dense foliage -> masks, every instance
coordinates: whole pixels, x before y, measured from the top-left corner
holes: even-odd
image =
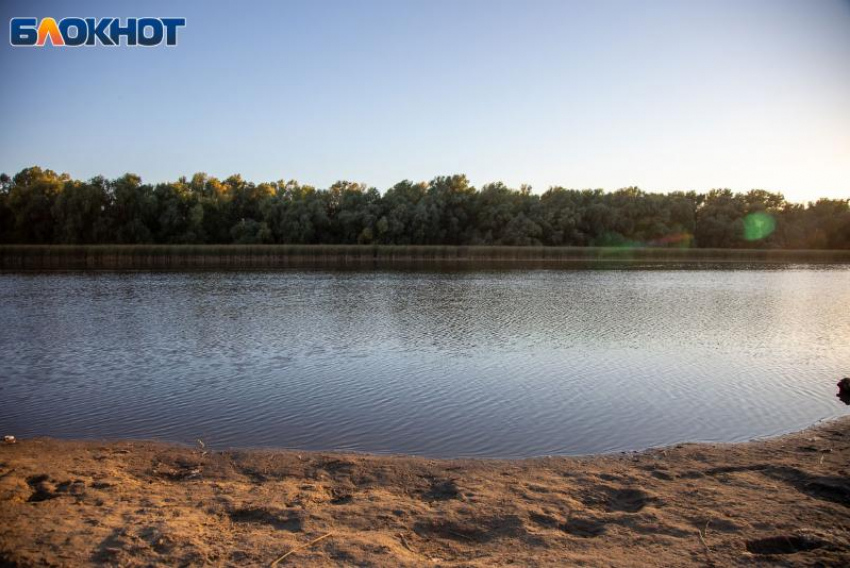
[[[704,194],[693,192],[647,193],[633,186],[612,192],[553,187],[538,196],[525,186],[517,190],[496,182],[474,189],[463,175],[437,177],[427,183],[400,182],[381,195],[377,189],[342,180],[323,190],[291,181],[254,184],[234,175],[222,181],[202,173],[170,183],[143,184],[139,177],[130,173],[112,181],[99,176],[84,182],[33,166],[13,176],[0,176],[0,242],[46,244],[240,243],[349,244],[685,246],[742,248],[850,249],[850,200],[823,199],[804,205],[785,202],[783,195],[755,189],[743,195],[721,188]]]

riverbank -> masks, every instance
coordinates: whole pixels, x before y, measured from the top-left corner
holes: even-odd
[[[609,263],[618,264],[651,263],[655,264],[728,263],[774,264],[797,263],[817,264],[830,263],[850,263],[850,250],[795,250],[593,247],[427,246],[307,245],[100,245],[80,246],[48,245],[0,245],[0,270],[144,269],[260,269],[298,267],[347,267],[436,266],[490,266],[551,267]]]
[[[778,561],[803,566],[850,565],[850,416],[781,438],[733,445],[690,444],[632,454],[511,461],[485,460],[430,460],[425,458],[281,451],[213,451],[152,442],[109,442],[36,439],[0,446],[0,564],[14,566],[77,566],[93,563],[121,565],[269,565],[289,552],[279,563],[303,566],[364,565],[387,566],[428,564],[454,566],[539,565],[644,566],[741,565]]]

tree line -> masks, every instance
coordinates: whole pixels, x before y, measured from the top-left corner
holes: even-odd
[[[781,194],[756,189],[742,194],[719,188],[703,193],[688,191],[650,193],[633,186],[615,191],[553,187],[541,194],[532,193],[528,185],[515,190],[498,181],[475,189],[464,175],[439,176],[428,182],[401,181],[381,194],[376,188],[342,180],[323,190],[291,180],[254,184],[235,174],[223,180],[201,173],[169,183],[145,184],[138,175],[126,174],[114,180],[99,176],[83,182],[47,169],[31,166],[11,177],[0,174],[0,242],[22,244],[221,244],[226,243],[466,245],[634,246],[736,248],[850,249],[850,199],[822,199],[805,204],[788,203]]]

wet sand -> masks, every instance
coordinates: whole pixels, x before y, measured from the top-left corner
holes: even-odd
[[[777,439],[730,445],[690,444],[636,453],[580,458],[544,458],[515,461],[483,460],[432,460],[424,458],[282,451],[212,451],[154,442],[113,442],[30,439],[0,446],[0,566],[163,565],[273,565],[322,566],[490,566],[513,565],[639,566],[748,565],[850,566],[850,421],[848,417]]]

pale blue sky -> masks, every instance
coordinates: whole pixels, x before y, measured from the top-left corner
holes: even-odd
[[[133,171],[152,183],[202,171],[221,177],[237,172],[254,181],[294,179],[324,187],[338,179],[361,181],[383,189],[402,179],[426,180],[438,174],[465,172],[476,185],[499,179],[513,186],[530,182],[539,193],[551,185],[613,189],[630,185],[658,191],[720,187],[777,189],[796,202],[823,196],[850,197],[850,3],[846,0],[577,1],[474,1],[78,2],[5,1],[0,6],[7,35],[11,16],[186,16],[177,48],[13,48],[4,40],[0,55],[3,77],[0,170],[11,174],[34,163],[84,178]]]

